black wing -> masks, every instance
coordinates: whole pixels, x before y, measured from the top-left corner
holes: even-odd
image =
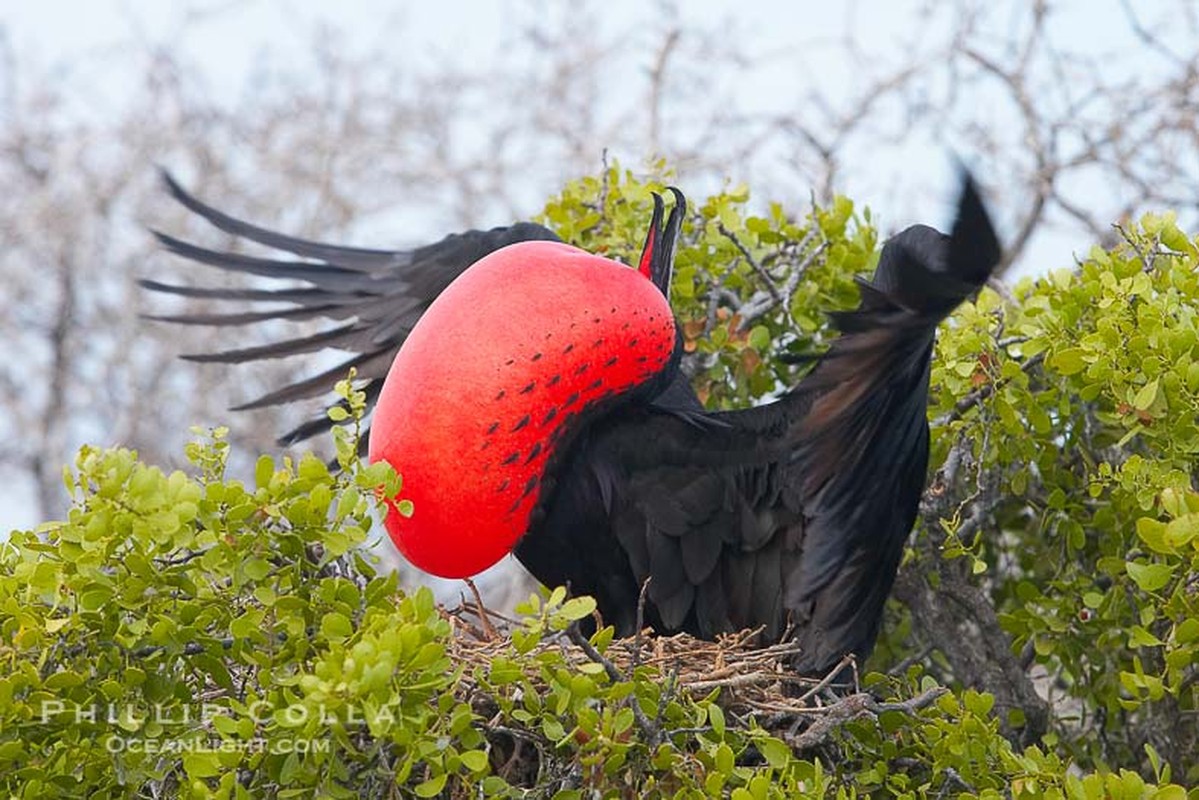
[[[326,393],[355,366],[370,404],[374,403],[394,356],[420,316],[453,279],[481,257],[508,244],[530,240],[560,240],[550,229],[530,223],[450,235],[437,243],[408,250],[380,250],[337,246],[284,235],[230,217],[189,195],[167,172],[162,173],[167,190],[177,201],[222,231],[299,258],[265,258],[208,249],[156,231],[155,236],[173,254],[220,269],[303,283],[299,288],[259,289],[208,288],[173,285],[142,279],[143,288],[180,296],[277,305],[267,310],[240,309],[225,313],[163,315],[150,318],[188,325],[234,326],[279,319],[299,321],[321,318],[337,323],[318,333],[258,346],[182,357],[197,362],[241,363],[314,352],[328,347],[344,351],[350,356],[335,367],[282,387],[234,408],[240,410],[292,402]],[[329,430],[333,423],[323,414],[281,436],[278,443],[285,446]]]
[[[721,632],[764,625],[767,639],[780,639],[790,626],[802,645],[801,670],[826,670],[848,652],[864,657],[871,651],[905,542],[913,524],[926,475],[928,454],[927,399],[929,368],[936,325],[984,281],[999,258],[998,243],[971,183],[966,182],[952,238],[923,227],[909,228],[886,243],[873,283],[864,283],[860,308],[835,317],[842,334],[813,371],[779,402],[757,408],[711,415],[724,425],[696,426],[645,407],[598,422],[561,473],[559,492],[543,524],[518,545],[516,554],[543,583],[570,583],[577,592],[595,594],[604,617],[624,634],[633,630],[639,585],[649,577],[647,621],[662,630],[684,630],[708,639]]]

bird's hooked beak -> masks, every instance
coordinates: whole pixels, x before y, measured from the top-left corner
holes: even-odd
[[[653,193],[654,209],[644,247],[639,260],[639,271],[653,282],[665,297],[669,298],[675,248],[686,209],[686,200],[681,191],[674,187],[667,187],[676,201],[663,228],[662,223],[664,205],[661,195]]]

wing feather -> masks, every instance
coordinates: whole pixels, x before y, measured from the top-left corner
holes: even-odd
[[[350,355],[336,366],[233,407],[240,410],[304,400],[330,392],[351,366],[357,366],[372,406],[381,380],[414,324],[442,290],[477,259],[508,244],[530,240],[560,240],[551,230],[531,223],[453,234],[433,244],[402,251],[348,247],[290,236],[245,222],[209,206],[188,193],[171,175],[163,171],[164,185],[173,198],[222,232],[282,253],[282,257],[263,257],[212,249],[159,231],[154,234],[169,253],[217,269],[302,284],[276,288],[239,288],[180,286],[146,278],[140,284],[149,291],[206,300],[274,303],[274,308],[154,315],[149,319],[185,325],[232,326],[279,320],[294,322],[322,319],[343,323],[329,329],[252,347],[237,347],[215,353],[186,355],[187,360],[203,362],[240,363],[303,354],[333,347]],[[279,438],[280,444],[292,444],[330,429],[319,419],[300,425]]]

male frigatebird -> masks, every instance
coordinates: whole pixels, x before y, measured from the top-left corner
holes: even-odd
[[[675,243],[685,212],[681,192],[665,225],[658,197],[638,270],[564,245],[546,228],[528,223],[450,236],[435,244],[403,252],[346,248],[289,237],[244,223],[199,202],[167,176],[167,187],[176,199],[223,231],[302,258],[280,260],[217,252],[158,233],[169,251],[223,269],[304,282],[306,287],[273,290],[196,288],[143,281],[152,290],[212,299],[289,302],[284,310],[158,317],[172,322],[217,325],[325,317],[343,324],[304,338],[185,359],[236,363],[336,347],[352,354],[345,363],[239,407],[250,408],[315,396],[357,366],[374,409],[369,455],[390,461],[404,477],[404,496],[416,505],[411,520],[389,512],[386,524],[396,544],[417,566],[446,577],[470,576],[512,552],[541,583],[595,596],[603,619],[624,636],[635,629],[640,589],[649,578],[644,620],[662,632],[685,631],[707,639],[726,631],[762,626],[765,640],[794,635],[802,646],[797,668],[815,673],[849,655],[870,653],[925,483],[928,457],[927,393],[937,324],[985,282],[999,257],[999,244],[971,179],[965,178],[951,235],[917,224],[887,241],[872,281],[861,280],[859,308],[832,315],[841,335],[799,384],[772,403],[740,411],[705,412],[678,367],[682,343],[667,298]],[[283,435],[286,445],[330,428],[323,417]]]

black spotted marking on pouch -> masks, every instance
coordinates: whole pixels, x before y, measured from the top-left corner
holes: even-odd
[[[628,344],[629,347],[635,347],[637,346],[639,342],[639,338],[635,337],[636,338],[631,339]]]
[[[637,357],[637,363],[645,363],[648,361],[648,357],[644,355]]]
[[[522,500],[531,494],[536,487],[539,480],[538,475],[533,475],[528,480],[525,485],[520,499]]]
[[[526,414],[520,419],[512,429],[511,432],[514,433],[519,431],[529,424],[530,420],[530,416]]]
[[[499,421],[494,421],[488,428],[486,432],[487,436],[493,434],[498,430],[500,424]]]
[[[609,360],[605,362],[604,367],[606,368],[611,367],[618,363],[618,357],[613,355]]]
[[[505,365],[509,366],[515,364],[515,359],[508,359],[505,363]]]
[[[592,345],[593,348],[598,348],[604,345],[605,339],[601,337],[601,338],[595,340]]]
[[[568,354],[574,349],[575,345],[573,343],[566,346],[563,350],[563,354]]]
[[[506,394],[506,390],[500,390],[493,400],[498,401],[503,399]]]
[[[544,427],[557,417],[558,411],[557,407],[551,407],[544,417],[541,421],[540,426]]]
[[[491,440],[485,440],[481,446],[479,451],[483,451],[487,449],[488,449],[491,443]]]
[[[498,485],[497,492],[501,493],[505,492],[508,488],[510,484],[510,480],[506,478]]]
[[[520,451],[514,451],[500,463],[503,466],[508,466],[514,464],[519,460],[520,456]]]
[[[531,357],[531,361],[535,362],[541,359],[543,355],[542,353],[538,352]]]
[[[585,391],[592,391],[597,390],[603,386],[603,379],[596,379],[593,383],[586,387]]]
[[[515,513],[523,502],[533,491],[536,487],[538,480],[537,476],[532,476],[525,485],[522,495],[512,504],[508,511],[508,514]]]
[[[574,374],[577,376],[584,374],[590,367],[590,362],[584,362],[576,369]]]
[[[553,387],[559,383],[561,379],[561,374],[556,374],[550,378],[547,383],[546,386],[547,389]]]
[[[532,381],[520,390],[519,394],[523,395],[531,393],[534,389],[537,381]]]
[[[594,317],[593,319],[593,323],[599,324],[601,322],[601,318],[599,317]]]
[[[523,465],[527,465],[533,461],[542,451],[542,445],[539,443],[535,443],[529,454],[525,460]]]
[[[565,400],[562,406],[564,408],[568,407],[572,405],[577,402],[580,396],[578,392],[574,392]]]

